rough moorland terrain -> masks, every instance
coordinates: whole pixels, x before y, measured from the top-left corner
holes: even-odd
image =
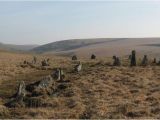
[[[7,107],[5,104],[10,101],[10,97],[16,92],[18,85],[20,81],[24,81],[26,85],[39,81],[43,77],[52,73],[52,69],[39,69],[30,66],[26,67],[21,66],[24,60],[31,61],[35,55],[25,54],[18,54],[6,52],[1,51],[0,54],[0,118],[144,118],[156,118],[160,119],[160,66],[148,66],[144,67],[140,66],[129,68],[127,59],[123,58],[123,66],[117,67],[111,66],[112,62],[111,58],[93,60],[85,59],[80,59],[83,65],[82,69],[79,73],[73,72],[73,68],[77,61],[73,61],[69,58],[58,57],[54,56],[46,56],[36,55],[38,60],[37,65],[40,65],[41,60],[45,58],[50,58],[50,67],[54,69],[55,68],[60,67],[64,70],[65,78],[67,86],[61,86],[56,93],[48,95],[44,94],[33,97],[36,99],[40,99],[45,102],[45,106],[37,107],[22,106],[18,107]],[[58,85],[63,83],[55,83]]]
[[[96,38],[92,39],[75,39],[59,41],[39,46],[32,49],[33,52],[49,54],[59,55],[71,55],[75,54],[80,56],[86,58],[92,54],[92,53],[97,54],[100,58],[109,57],[113,55],[126,56],[124,55],[130,54],[130,51],[134,49],[138,52],[137,56],[141,56],[145,54],[146,54],[153,57],[153,56],[160,57],[159,50],[160,52],[160,45],[159,47],[160,42],[160,38]]]

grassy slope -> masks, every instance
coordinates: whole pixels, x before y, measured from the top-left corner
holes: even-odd
[[[66,56],[70,56],[74,54],[76,54],[81,57],[87,58],[90,54],[94,53],[95,54],[99,57],[110,57],[114,54],[115,55],[124,56],[130,54],[130,52],[132,49],[136,49],[139,55],[147,54],[152,56],[156,56],[160,57],[159,50],[160,52],[160,47],[155,46],[155,45],[159,45],[160,41],[160,39],[158,38],[109,38],[99,38],[95,39],[82,39],[72,40],[60,41],[52,43],[46,44],[47,45],[40,46],[32,50],[41,53],[49,54],[53,54]]]
[[[31,61],[32,59],[32,55],[22,54],[17,54],[1,52],[0,61],[0,71],[1,75],[0,82],[0,97],[1,95],[0,104],[0,118],[159,118],[160,94],[159,96],[160,88],[159,90],[160,83],[159,79],[160,71],[160,67],[149,66],[145,68],[141,67],[130,68],[128,67],[110,67],[106,65],[111,63],[111,59],[107,59],[95,60],[91,61],[87,59],[80,59],[83,63],[83,71],[78,74],[71,72],[73,68],[74,63],[70,59],[66,58],[51,56],[38,56],[39,61],[45,58],[51,57],[51,67],[61,67],[65,68],[66,80],[70,80],[72,85],[70,88],[75,92],[74,96],[70,97],[59,96],[57,97],[47,97],[45,98],[48,103],[55,107],[39,108],[20,108],[10,109],[3,106],[4,103],[9,100],[8,97],[12,95],[15,91],[19,81],[23,80],[27,83],[31,83],[38,80],[42,77],[51,73],[51,71],[37,70],[33,68],[22,68],[18,66],[24,59]],[[124,60],[123,64],[127,65],[127,60]]]
[[[38,46],[39,45],[20,45],[6,44],[0,43],[0,49],[3,49],[13,51],[28,51]]]
[[[59,41],[51,43],[37,47],[31,50],[38,53],[43,53],[52,51],[57,52],[62,51],[66,51],[75,49],[83,47],[92,45],[96,44],[103,43],[109,40],[113,40],[112,39],[107,39],[103,38],[99,39],[79,39],[67,40]]]

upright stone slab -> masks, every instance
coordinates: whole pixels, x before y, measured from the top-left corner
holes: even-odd
[[[116,58],[117,66],[118,66],[122,65],[121,64],[119,57]]]
[[[158,67],[160,64],[160,59],[157,63]]]
[[[41,81],[39,82],[38,87],[41,88],[46,88],[50,86],[51,83],[52,85],[53,80],[51,76],[50,75],[48,76],[43,77]]]
[[[156,58],[154,58],[152,63],[154,64],[158,63],[157,62]]]
[[[113,56],[113,61],[114,59],[113,63],[113,66],[116,66],[116,56]]]
[[[96,57],[93,53],[91,56],[91,59],[96,59]]]
[[[60,80],[64,80],[65,75],[64,74],[63,70],[60,68]]]
[[[136,51],[134,49],[131,54],[131,59],[130,66],[136,66],[137,62],[136,64]]]
[[[147,55],[144,55],[141,65],[144,66],[148,65],[148,60]]]
[[[64,73],[62,69],[61,68],[57,68],[59,69],[56,69],[55,74],[53,75],[55,79],[59,80],[63,80],[64,78]]]
[[[28,61],[24,60],[23,64],[27,64],[27,62]]]
[[[34,55],[33,60],[33,64],[36,64],[37,60],[37,59]]]
[[[59,80],[60,80],[60,75],[61,77],[60,73],[60,69],[56,69],[55,76],[56,79]]]
[[[75,70],[76,72],[80,72],[82,69],[82,65],[79,61],[78,65],[75,66]]]
[[[77,56],[75,54],[73,57],[72,55],[72,60],[77,60]]]
[[[48,62],[46,61],[48,60],[44,60],[41,62],[42,66],[49,66]]]
[[[121,64],[119,57],[113,56],[113,61],[114,59],[113,66],[120,66]]]
[[[24,104],[26,93],[26,87],[24,81],[23,81],[21,82],[20,82],[17,90],[16,94],[15,94],[11,97],[14,97],[10,99],[10,101],[5,104],[7,107],[23,107],[26,105]]]
[[[26,95],[26,89],[25,91],[26,87],[24,81],[23,81],[19,83],[18,89],[16,95],[16,99],[20,101],[20,100],[24,100],[23,99]]]

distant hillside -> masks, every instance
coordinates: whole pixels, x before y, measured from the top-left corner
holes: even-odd
[[[122,40],[126,38],[117,39],[113,38],[98,38],[100,39],[96,38],[98,39],[76,39],[66,40],[54,42],[40,46],[32,49],[31,51],[37,52],[38,53],[53,52],[60,52],[72,50],[84,47],[91,46],[91,45],[104,44],[107,42],[112,42],[110,41],[114,42],[118,40]]]
[[[38,46],[39,45],[20,45],[6,44],[0,43],[0,49],[6,50],[17,51],[28,51]]]
[[[160,57],[160,47],[158,47],[160,44],[160,38],[99,38],[95,39],[78,39],[66,40],[55,42],[50,43],[45,45],[39,46],[31,50],[33,52],[47,54],[52,54],[66,56],[71,56],[74,54],[78,55],[80,57],[88,57],[93,53],[97,55],[99,57],[109,57],[113,55],[121,56],[125,56],[130,54],[131,50],[135,49],[137,52],[137,54],[142,56],[142,55],[146,54],[151,56]]]
[[[160,44],[143,44],[146,46],[151,46],[160,47]]]

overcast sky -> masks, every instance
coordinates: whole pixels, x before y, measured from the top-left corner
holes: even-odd
[[[120,37],[160,37],[160,2],[147,1],[145,2],[115,2],[117,1],[111,2],[85,1],[81,2],[65,1],[58,2],[54,1],[50,2],[4,2],[0,1],[0,42],[6,43],[19,44],[43,44],[55,41],[68,39],[81,38],[97,38]]]

